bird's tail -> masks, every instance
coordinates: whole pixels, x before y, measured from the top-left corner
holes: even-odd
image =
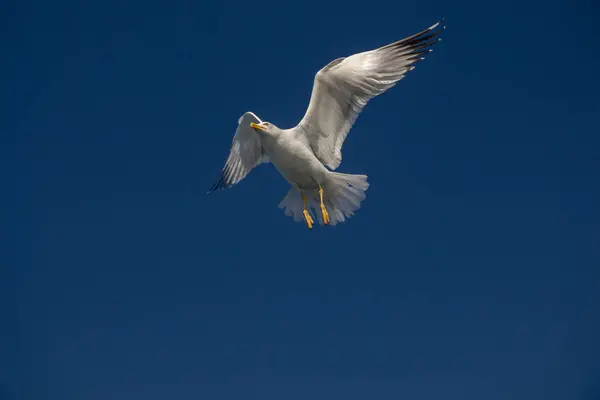
[[[369,186],[366,175],[355,175],[329,172],[329,179],[323,184],[324,198],[324,203],[329,215],[331,225],[335,225],[339,222],[342,222],[351,217],[360,207],[361,202],[366,198],[365,192]],[[281,202],[278,207],[284,209],[285,215],[290,216],[297,222],[303,221],[304,203],[300,192],[292,188]],[[312,216],[322,225],[323,221],[320,205],[320,196],[318,190],[308,192],[304,192],[308,198],[307,207]]]

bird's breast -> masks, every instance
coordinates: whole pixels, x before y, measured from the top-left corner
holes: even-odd
[[[313,189],[323,182],[327,170],[315,156],[313,152],[300,141],[296,139],[287,137],[280,137],[266,145],[265,148],[273,164],[283,177],[291,184],[307,189]]]

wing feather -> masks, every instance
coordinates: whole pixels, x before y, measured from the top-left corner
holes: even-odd
[[[250,126],[250,122],[259,123],[263,122],[252,112],[247,112],[238,119],[238,127],[232,141],[232,145],[224,166],[216,181],[210,189],[208,193],[233,186],[245,178],[253,168],[264,162],[268,162],[261,144],[260,137]]]
[[[443,29],[438,22],[424,31],[374,50],[355,54],[346,58],[339,58],[329,63],[316,74],[310,101],[306,113],[298,126],[304,134],[304,139],[320,161],[332,169],[336,169],[342,162],[341,148],[348,133],[360,113],[371,99],[391,88],[409,72],[415,68],[414,64],[423,58],[424,54],[431,51],[431,46],[438,41],[437,37]]]

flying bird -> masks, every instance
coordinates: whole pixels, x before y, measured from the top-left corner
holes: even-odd
[[[321,225],[335,225],[350,217],[359,209],[369,185],[366,175],[354,175],[332,172],[340,166],[342,158],[341,148],[347,135],[361,111],[371,99],[391,88],[407,75],[439,39],[438,36],[444,28],[438,22],[424,31],[376,49],[333,60],[316,74],[307,111],[297,126],[290,129],[282,129],[269,122],[263,121],[252,112],[246,112],[240,117],[228,157],[218,179],[208,193],[235,185],[247,176],[252,169],[263,163],[272,163],[292,187],[279,205],[287,216],[291,216],[297,222],[304,221],[309,229],[313,228],[316,218]]]

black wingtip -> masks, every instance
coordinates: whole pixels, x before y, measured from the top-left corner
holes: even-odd
[[[433,25],[424,32],[430,34],[432,33],[436,36],[446,29],[447,26],[445,22],[445,18],[441,17],[436,24]]]
[[[225,171],[221,171],[218,178],[211,188],[208,190],[206,194],[209,194],[218,191],[227,187],[228,187],[225,177]]]

